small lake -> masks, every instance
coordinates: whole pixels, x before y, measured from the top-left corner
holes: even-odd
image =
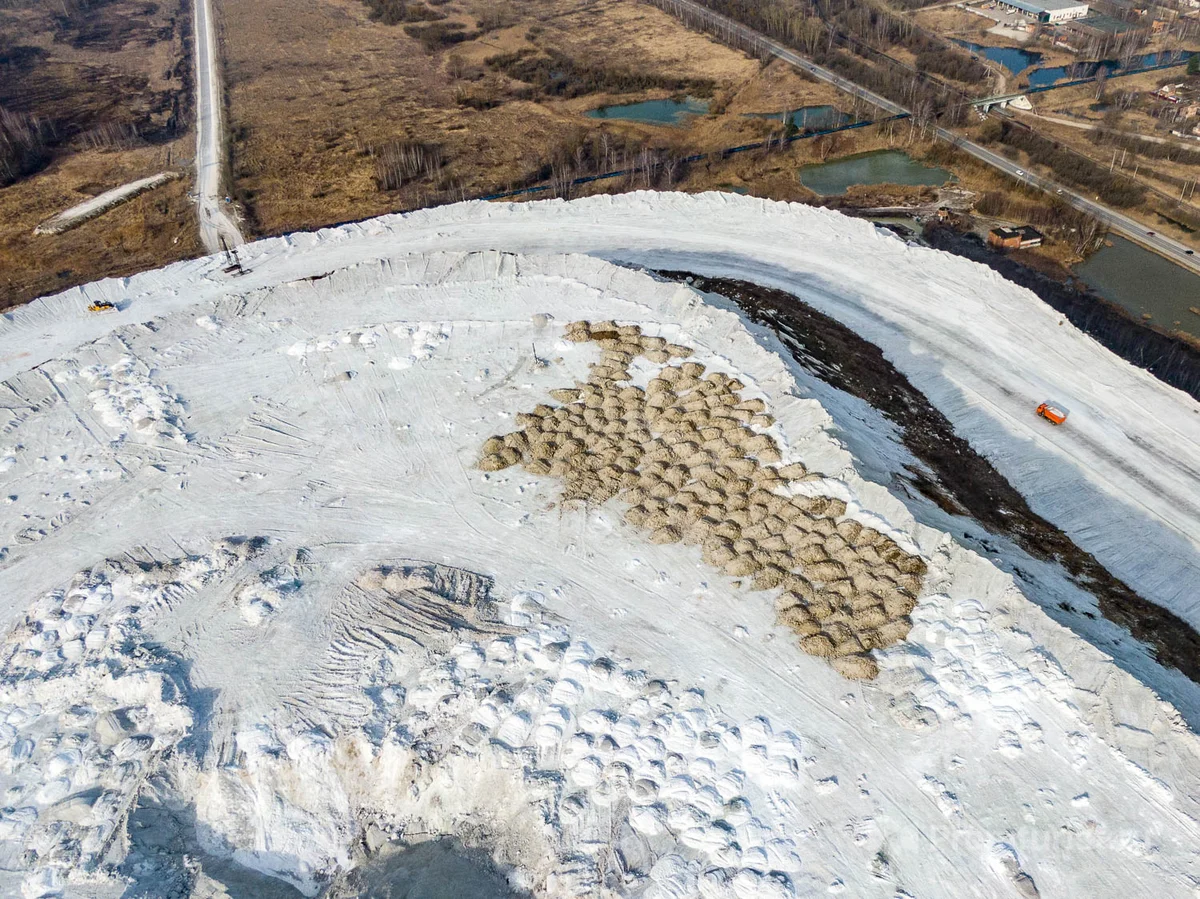
[[[689,97],[684,100],[667,99],[653,100],[620,105],[605,106],[584,113],[587,117],[601,119],[620,120],[663,125],[678,125],[688,117],[707,113],[710,103],[705,100]]]
[[[894,184],[908,186],[941,186],[951,179],[948,170],[921,164],[900,150],[879,150],[821,164],[806,165],[799,172],[802,185],[822,196],[844,195],[849,187],[860,184]]]
[[[1123,238],[1110,235],[1111,246],[1105,246],[1073,269],[1075,275],[1102,297],[1120,305],[1138,317],[1148,313],[1154,325],[1172,330],[1175,320],[1180,322],[1178,328],[1200,337],[1200,316],[1189,311],[1190,306],[1200,307],[1200,276]]]
[[[1195,55],[1193,51],[1162,51],[1144,55],[1138,60],[1134,61],[1133,68],[1142,67],[1186,61],[1193,55]]]
[[[1016,74],[1031,66],[1040,64],[1043,58],[1041,53],[1010,47],[991,47],[956,39],[954,42],[991,61],[1001,64],[1012,73]]]
[[[886,228],[894,233],[899,233],[906,239],[910,239],[920,237],[922,232],[922,224],[912,217],[902,216],[872,216],[869,220],[875,224]]]
[[[800,132],[825,130],[838,127],[853,122],[852,117],[830,105],[816,105],[802,107],[785,112],[771,113],[751,113],[746,115],[751,117],[771,119],[795,125]]]

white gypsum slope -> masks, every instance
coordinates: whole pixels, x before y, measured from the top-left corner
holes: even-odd
[[[968,261],[906,245],[866,223],[802,206],[733,196],[636,193],[564,203],[498,204],[468,203],[258,242],[245,250],[252,273],[238,283],[243,288],[324,273],[347,264],[405,251],[499,249],[517,252],[583,252],[614,260],[750,280],[790,291],[880,346],[885,354],[1026,497],[1035,511],[1048,518],[1143,596],[1200,626],[1200,473],[1193,461],[1200,441],[1200,407],[1188,397],[1109,353],[1023,289]],[[119,317],[78,323],[79,331],[57,324],[41,345],[21,329],[22,361],[53,353],[55,344],[153,314],[171,305],[227,289],[214,261],[196,260],[123,282],[101,282],[42,301],[16,314],[37,320],[86,317],[84,297],[120,299],[129,309]],[[1071,427],[1054,430],[1031,413],[1048,396],[1069,406]],[[155,303],[124,301],[146,293]]]
[[[363,831],[430,830],[472,840],[508,868],[514,885],[543,895],[964,897],[1188,895],[1198,883],[1197,741],[1173,708],[1023,596],[1007,574],[936,529],[923,526],[884,488],[862,479],[825,410],[735,315],[682,288],[585,256],[560,256],[556,244],[680,267],[742,265],[795,291],[877,336],[886,308],[910,350],[887,349],[913,382],[969,381],[957,354],[934,366],[932,336],[953,326],[952,308],[909,296],[963,296],[972,330],[1022,310],[1024,359],[1071,374],[1049,354],[1035,299],[972,264],[905,245],[833,214],[742,199],[639,194],[622,198],[509,207],[463,206],[248,246],[249,275],[230,280],[214,258],[78,289],[11,312],[0,329],[6,409],[0,586],[6,599],[3,691],[5,886],[120,896],[124,887],[101,863],[126,815],[152,792],[193,813],[202,840],[189,865],[215,858],[282,878],[310,896],[355,859]],[[929,565],[907,639],[877,653],[879,677],[848,682],[774,623],[774,591],[754,591],[704,563],[696,546],[651,543],[615,502],[564,506],[561,481],[514,466],[491,474],[476,467],[488,436],[517,430],[518,416],[589,373],[597,346],[563,339],[571,319],[612,319],[692,350],[692,361],[737,380],[770,410],[783,459],[828,476],[808,486],[840,496],[848,515],[921,555]],[[1051,318],[1044,326],[1095,380],[1133,384],[1149,418],[1183,406],[1178,394],[1132,371]],[[160,896],[189,878],[184,861],[133,847],[125,874]],[[84,298],[115,300],[118,313],[88,318]],[[964,429],[984,430],[965,404],[946,411]],[[1092,483],[1065,452],[1060,475]]]

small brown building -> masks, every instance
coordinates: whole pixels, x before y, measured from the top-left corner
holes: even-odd
[[[1035,247],[1041,245],[1043,241],[1043,235],[1031,226],[1014,227],[999,227],[989,231],[987,241],[989,245],[998,248],[1013,249]]]

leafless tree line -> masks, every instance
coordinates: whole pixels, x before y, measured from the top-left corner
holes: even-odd
[[[50,144],[55,137],[53,124],[35,117],[12,112],[0,106],[0,186],[5,186],[39,169],[49,162],[51,154]]]
[[[443,149],[439,145],[413,140],[393,140],[371,150],[375,160],[376,180],[381,191],[396,191],[412,180],[429,178],[437,181],[446,160]]]
[[[987,76],[981,65],[954,47],[943,45],[904,19],[877,9],[859,13],[856,0],[699,0],[704,9],[675,0],[646,0],[682,20],[688,27],[709,33],[726,43],[762,58],[771,52],[755,31],[799,51],[859,85],[911,109],[918,118],[936,118],[944,124],[960,124],[969,115],[968,98],[961,88],[949,85],[920,70],[907,66],[872,46],[872,41],[851,32],[851,27],[866,28],[869,38],[884,34],[890,42],[914,46],[918,55],[924,53],[925,66],[947,66],[947,73],[984,83]]]

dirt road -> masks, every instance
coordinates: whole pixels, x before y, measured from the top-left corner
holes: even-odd
[[[211,0],[194,0],[194,28],[197,122],[196,171],[196,198],[202,242],[210,253],[220,252],[223,248],[240,245],[244,240],[224,201],[225,195],[222,187],[224,154],[224,132],[222,88],[217,58],[217,47]]]

